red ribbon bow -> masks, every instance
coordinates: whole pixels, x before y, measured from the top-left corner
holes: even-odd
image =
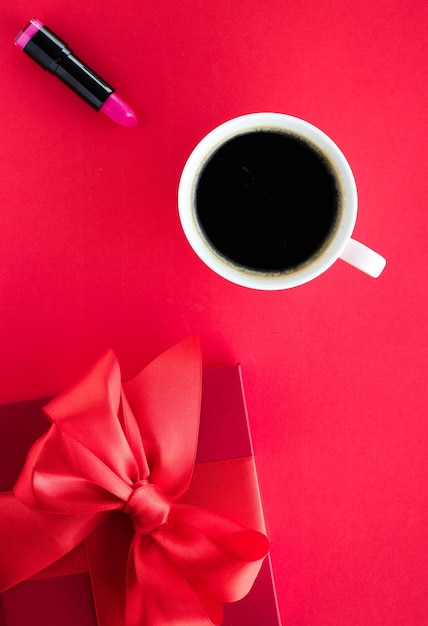
[[[126,626],[204,626],[222,623],[222,602],[237,601],[249,592],[268,549],[267,538],[211,511],[176,502],[188,487],[192,476],[198,437],[201,388],[201,357],[197,338],[190,338],[159,357],[129,382],[122,384],[118,362],[112,352],[107,352],[80,382],[51,401],[44,409],[53,423],[47,433],[34,444],[12,493],[1,494],[0,591],[12,586],[34,574],[65,555],[97,529],[115,512],[122,511],[132,518],[134,533],[129,549],[126,578],[126,606],[124,622]]]

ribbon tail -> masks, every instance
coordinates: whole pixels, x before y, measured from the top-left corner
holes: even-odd
[[[135,535],[130,551],[127,572],[126,626],[217,626],[221,624],[223,613],[222,606],[218,599],[212,598],[209,607],[201,603],[199,595],[190,581],[185,578],[151,536]]]
[[[85,543],[97,620],[99,626],[113,625],[118,626],[125,626],[126,578],[128,555],[134,534],[132,523],[129,517],[119,512],[111,515],[111,517],[86,539]]]
[[[106,513],[91,515],[83,515],[75,516],[45,514],[31,509],[25,505],[11,492],[0,493],[0,508],[1,512],[0,521],[0,593],[28,579],[55,562],[69,552],[88,536],[106,518]]]

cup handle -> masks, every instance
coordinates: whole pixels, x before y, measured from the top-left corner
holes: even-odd
[[[351,238],[340,256],[341,259],[372,277],[377,278],[382,272],[386,264],[386,260],[382,256],[361,243]]]

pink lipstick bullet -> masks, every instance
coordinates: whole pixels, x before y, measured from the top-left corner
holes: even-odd
[[[22,50],[43,68],[56,76],[89,104],[93,109],[102,111],[108,118],[123,126],[135,126],[138,122],[135,114],[126,102],[116,94],[115,90],[78,58],[73,54],[68,45],[38,20],[33,18],[15,38],[15,45]]]

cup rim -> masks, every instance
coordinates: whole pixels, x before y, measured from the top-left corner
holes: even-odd
[[[309,122],[297,117],[281,113],[261,112],[242,115],[228,120],[216,127],[203,137],[194,148],[188,158],[181,173],[178,190],[178,208],[181,225],[189,244],[200,259],[212,270],[224,278],[238,285],[261,290],[281,290],[301,285],[317,277],[330,267],[340,256],[352,234],[356,222],[358,200],[355,179],[348,161],[336,143],[324,132]],[[225,142],[235,136],[243,133],[267,128],[287,131],[304,137],[326,154],[333,166],[340,185],[343,202],[341,220],[335,233],[322,253],[308,264],[293,270],[281,273],[274,272],[262,274],[229,262],[212,248],[204,237],[195,217],[193,206],[195,187],[199,172],[213,152]]]

